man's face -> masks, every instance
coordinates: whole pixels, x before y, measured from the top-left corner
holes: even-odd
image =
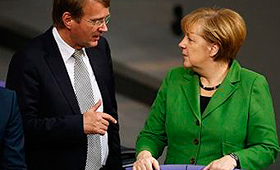
[[[84,15],[81,17],[79,22],[74,20],[73,19],[73,24],[70,31],[70,37],[73,43],[73,45],[75,49],[79,49],[85,47],[93,47],[98,45],[98,42],[101,34],[108,31],[108,28],[105,22],[105,18],[109,16],[110,15],[109,8],[104,7],[104,5],[94,0],[87,0],[84,5],[83,10]]]

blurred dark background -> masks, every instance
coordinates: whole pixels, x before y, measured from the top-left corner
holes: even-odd
[[[273,98],[277,121],[278,135],[280,131],[280,88],[279,89],[280,81],[279,71],[280,59],[280,17],[279,2],[275,0],[238,0],[200,0],[196,1],[186,0],[119,0],[111,1],[111,11],[112,17],[109,26],[109,32],[104,35],[110,42],[116,77],[117,91],[117,98],[119,106],[119,119],[121,127],[120,131],[121,135],[122,145],[129,147],[134,147],[135,140],[138,133],[143,126],[144,122],[149,110],[150,105],[154,98],[162,80],[168,70],[173,67],[182,65],[182,58],[178,47],[178,43],[182,37],[179,22],[180,18],[195,9],[201,7],[223,7],[230,8],[241,14],[247,23],[248,35],[245,43],[238,54],[238,59],[243,66],[265,75],[270,85],[271,94]],[[14,52],[27,43],[30,39],[43,32],[51,26],[52,0],[0,0],[0,84],[5,81],[9,62]],[[278,157],[276,163],[270,166],[267,170],[280,170],[280,157]],[[165,160],[162,156],[159,161]]]

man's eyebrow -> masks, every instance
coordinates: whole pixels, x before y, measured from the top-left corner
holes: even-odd
[[[107,16],[98,18],[90,19],[91,20],[100,20],[105,18],[111,15],[109,13]]]

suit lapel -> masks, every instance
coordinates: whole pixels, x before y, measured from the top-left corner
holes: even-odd
[[[86,51],[87,55],[89,58],[90,63],[93,70],[94,75],[96,79],[100,92],[103,100],[104,109],[108,108],[107,107],[108,102],[104,102],[109,100],[106,98],[108,96],[108,92],[107,92],[105,83],[103,82],[103,78],[102,69],[105,69],[103,68],[102,67],[102,63],[104,59],[104,56],[102,56],[97,48],[98,47],[93,47],[95,48],[87,48]]]
[[[187,101],[191,108],[193,112],[193,113],[198,120],[201,120],[200,107],[200,102],[199,95],[200,97],[199,90],[199,82],[198,75],[193,73],[192,71],[188,70],[186,71],[190,73],[185,74],[184,78],[185,82],[182,87],[187,99]]]
[[[80,114],[80,110],[75,95],[71,82],[69,77],[64,63],[61,55],[52,34],[52,29],[49,29],[46,34],[47,34],[46,39],[46,45],[45,43],[46,49],[45,59],[52,73],[60,88],[74,113],[79,114]]]
[[[218,107],[228,100],[231,95],[236,91],[239,85],[240,77],[240,72],[241,68],[239,64],[238,64],[236,60],[234,60],[231,66],[230,70],[228,74],[224,80],[221,85],[215,93],[211,99],[204,112],[202,115],[202,119],[206,117],[213,111]]]

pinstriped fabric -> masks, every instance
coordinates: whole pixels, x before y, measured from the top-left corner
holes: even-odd
[[[83,51],[81,50],[75,50],[75,51],[72,56],[73,57],[75,58],[74,71],[74,84],[75,92],[81,112],[82,113],[83,113],[89,110],[94,104],[94,97],[89,75],[85,64],[82,59],[83,57]],[[98,135],[87,135],[88,144],[87,149],[87,157],[85,170],[99,170],[101,167],[101,146],[100,139]]]

